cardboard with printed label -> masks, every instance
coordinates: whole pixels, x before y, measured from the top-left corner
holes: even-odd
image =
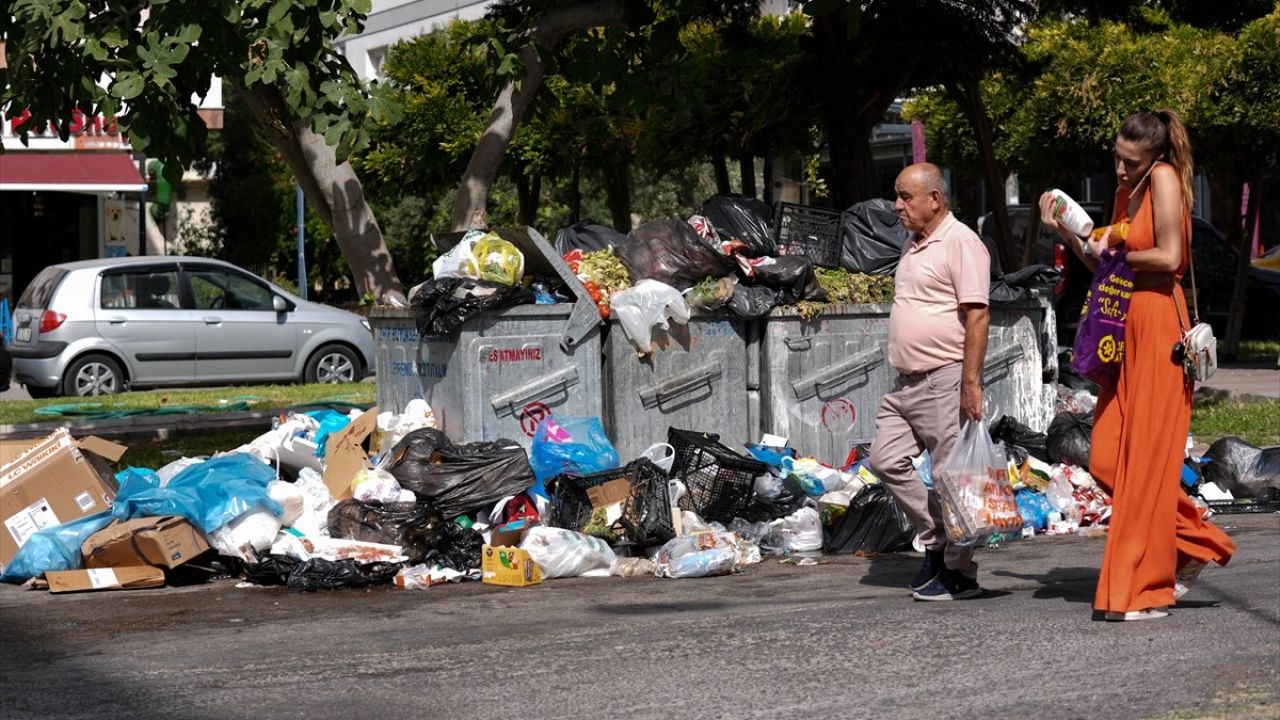
[[[371,466],[366,448],[366,440],[373,434],[377,427],[378,408],[374,406],[359,416],[340,431],[331,435],[326,444],[326,462],[322,480],[337,500],[352,498],[351,482],[356,473]]]
[[[0,565],[8,564],[31,535],[38,531],[110,509],[118,487],[107,462],[117,462],[126,450],[124,446],[94,437],[75,441],[65,428],[60,428],[0,468],[0,549]]]
[[[122,590],[163,587],[165,583],[164,570],[149,566],[87,569],[64,571],[50,571],[45,573],[45,579],[50,593],[111,590]]]
[[[99,568],[146,565],[172,569],[209,550],[209,545],[201,532],[186,519],[178,516],[160,516],[139,518],[123,522],[117,521],[91,536],[83,543],[81,550],[87,568]]]
[[[482,583],[514,587],[521,587],[540,584],[543,578],[541,569],[532,559],[528,552],[517,547],[484,545],[482,549]]]

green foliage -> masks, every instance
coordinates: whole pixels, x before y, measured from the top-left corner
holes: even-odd
[[[267,88],[281,100],[279,123],[308,122],[336,148],[339,160],[367,145],[366,122],[393,120],[399,110],[383,87],[365,88],[332,41],[340,35],[359,32],[370,7],[370,0],[247,0],[243,2],[135,2],[129,0],[13,0],[0,15],[0,35],[6,39],[6,68],[0,70],[0,107],[29,108],[32,121],[19,129],[24,132],[53,120],[65,136],[73,107],[116,117],[135,148],[164,161],[168,178],[176,184],[183,169],[204,152],[207,130],[191,98],[206,94],[215,75],[245,89]]]

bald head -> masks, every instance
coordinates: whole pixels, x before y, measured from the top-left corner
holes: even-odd
[[[924,233],[946,214],[948,207],[948,188],[947,183],[940,169],[932,163],[917,163],[903,169],[895,182],[895,209],[902,224],[910,230],[917,233]]]

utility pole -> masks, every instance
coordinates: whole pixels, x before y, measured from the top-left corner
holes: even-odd
[[[303,300],[308,299],[308,294],[305,255],[305,197],[300,185],[295,185],[296,191],[296,220],[297,242],[297,263],[298,283],[300,294]]]

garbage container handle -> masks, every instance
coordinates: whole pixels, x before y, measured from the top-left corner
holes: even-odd
[[[1024,357],[1025,351],[1021,344],[1016,343],[1004,347],[994,353],[989,353],[984,363],[984,383],[997,372],[999,368],[1020,360]]]
[[[821,388],[840,382],[853,375],[870,369],[884,362],[884,354],[881,348],[877,347],[858,353],[844,361],[820,370],[806,377],[797,380],[791,383],[798,400],[806,400],[816,396]]]
[[[645,408],[651,408],[688,393],[704,385],[709,387],[712,382],[722,377],[723,371],[719,362],[713,362],[706,365],[675,375],[660,383],[649,387],[640,389],[638,394]]]
[[[491,405],[496,415],[500,417],[508,414],[514,416],[529,403],[549,396],[555,393],[566,391],[580,381],[576,366],[569,366],[549,375],[525,384],[491,399]]]

